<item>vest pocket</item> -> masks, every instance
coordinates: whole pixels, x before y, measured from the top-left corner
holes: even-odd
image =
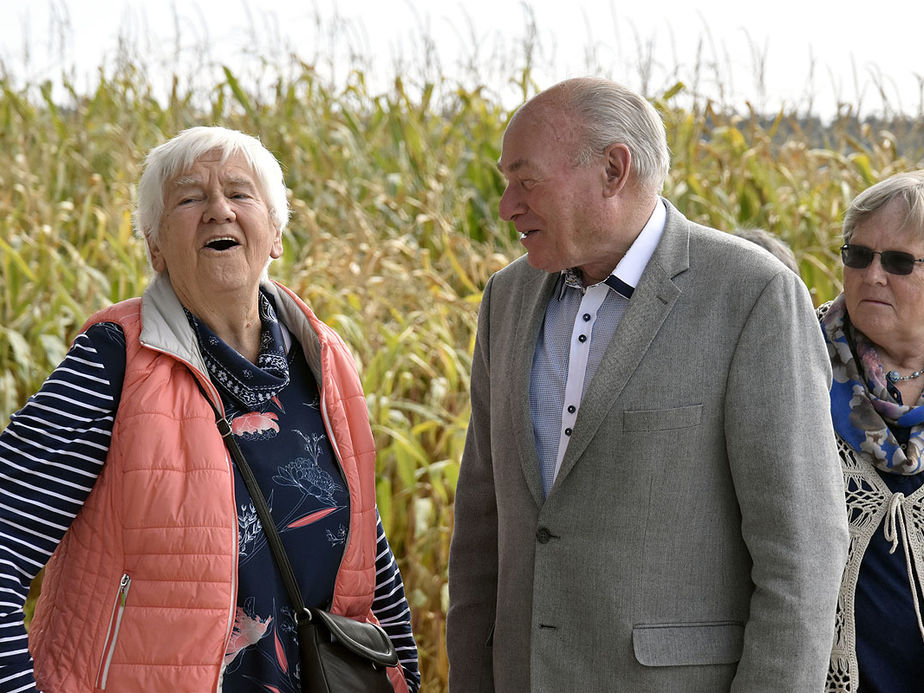
[[[117,642],[122,619],[131,582],[131,577],[127,574],[123,574],[113,607],[106,639],[100,663],[96,686],[98,690],[105,690],[114,652]]]

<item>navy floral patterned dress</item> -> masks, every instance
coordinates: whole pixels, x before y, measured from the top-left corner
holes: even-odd
[[[277,319],[269,299],[262,293],[260,305],[262,329],[259,359],[254,365],[218,338],[204,323],[187,313],[198,339],[211,378],[218,387],[232,430],[263,491],[299,582],[305,601],[312,606],[329,606],[349,527],[349,493],[336,461],[321,418],[319,390],[297,341],[293,341]],[[226,656],[223,692],[272,691],[279,693],[299,692],[298,651],[294,615],[245,484],[235,468],[235,495],[238,508],[239,538],[239,579],[237,609],[232,638]]]

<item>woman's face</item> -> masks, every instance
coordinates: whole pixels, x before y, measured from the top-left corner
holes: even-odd
[[[917,263],[910,275],[888,274],[882,267],[879,255],[875,255],[871,265],[862,269],[844,268],[844,291],[847,311],[853,324],[875,344],[889,352],[889,356],[896,361],[909,356],[914,356],[924,351],[924,267]],[[919,229],[907,230],[901,228],[905,217],[905,207],[896,199],[882,208],[857,226],[849,243],[865,246],[875,251],[895,250],[910,253],[916,258],[924,258],[924,236]]]
[[[191,168],[166,181],[164,191],[165,206],[157,241],[149,243],[153,268],[160,273],[166,272],[180,301],[194,313],[240,295],[241,291],[250,292],[256,297],[260,277],[269,260],[282,254],[281,232],[276,229],[253,172],[244,158],[239,154],[222,162],[219,152],[210,152],[197,159]]]

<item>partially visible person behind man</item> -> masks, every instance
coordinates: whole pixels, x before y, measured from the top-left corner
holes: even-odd
[[[822,690],[834,629],[835,604],[848,541],[843,495],[827,402],[831,370],[806,288],[795,274],[748,242],[690,222],[659,194],[668,170],[667,139],[659,116],[643,98],[608,80],[584,78],[565,81],[531,99],[515,113],[507,128],[498,168],[508,181],[498,209],[520,234],[527,254],[493,276],[485,287],[473,360],[472,413],[458,484],[449,570],[448,648],[451,692],[590,691],[716,693],[722,691],[810,692]]]
[[[754,243],[760,247],[765,249],[779,259],[784,265],[797,274],[799,274],[798,264],[795,256],[790,246],[776,235],[762,228],[752,227],[754,228],[740,228],[733,231],[734,235]]]

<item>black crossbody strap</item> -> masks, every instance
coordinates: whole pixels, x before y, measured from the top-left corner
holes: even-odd
[[[215,413],[216,425],[237,467],[248,490],[263,528],[272,555],[283,582],[290,601],[295,609],[299,634],[300,650],[304,657],[303,629],[312,634],[308,637],[317,638],[317,629],[310,623],[324,624],[340,643],[352,652],[383,666],[396,666],[399,661],[395,647],[382,627],[376,624],[356,621],[344,616],[337,616],[318,609],[310,609],[305,606],[300,589],[264,496],[254,475],[235,439],[229,423],[205,392],[197,378],[197,384]],[[387,690],[393,690],[386,677]]]
[[[261,522],[272,555],[283,582],[290,601],[300,619],[308,614],[293,570],[284,548],[265,498],[252,470],[234,438],[230,425],[205,392],[203,393],[215,413],[217,427],[239,471],[254,504],[256,512]]]

